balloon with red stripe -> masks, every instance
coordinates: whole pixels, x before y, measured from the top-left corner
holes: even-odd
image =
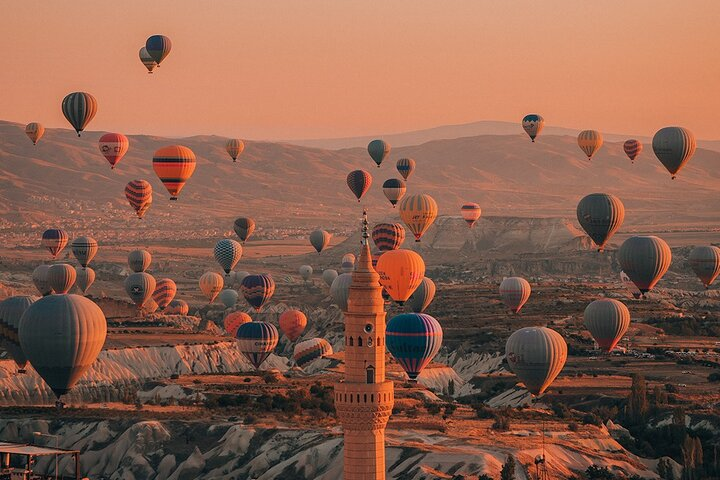
[[[152,187],[150,183],[144,180],[133,180],[128,183],[125,188],[125,195],[130,205],[135,211],[138,218],[142,219],[145,214],[152,204]]]
[[[387,325],[386,332],[386,342],[388,350],[403,368],[411,380],[416,380],[418,376],[437,354],[441,348],[443,337],[442,329],[438,321],[431,316],[423,313],[405,313],[393,317]]]
[[[633,139],[629,139],[624,142],[623,147],[625,153],[631,161],[632,164],[636,158],[643,150],[643,144],[639,140]]]
[[[116,164],[122,159],[129,149],[129,141],[127,137],[120,133],[106,133],[99,140],[99,149],[101,153],[111,165],[111,169],[114,169]]]
[[[192,150],[184,146],[178,145],[172,145],[161,148],[154,153],[153,160],[153,169],[168,191],[171,196],[170,200],[176,200],[179,194],[187,181],[192,175],[196,167],[196,157]]]

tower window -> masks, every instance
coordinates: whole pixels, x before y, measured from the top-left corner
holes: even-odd
[[[349,340],[349,346],[353,346],[354,342],[353,337],[350,337]]]
[[[359,347],[363,346],[362,337],[359,336],[358,339],[358,345]]]
[[[369,384],[374,384],[375,382],[375,370],[374,366],[371,365],[366,368],[366,383]]]
[[[372,347],[373,343],[373,339],[372,337],[368,337],[367,341],[367,345],[368,347]]]

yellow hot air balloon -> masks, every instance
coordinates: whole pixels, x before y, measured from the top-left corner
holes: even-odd
[[[400,217],[414,235],[417,243],[423,235],[436,219],[438,212],[437,204],[431,196],[426,194],[416,194],[405,196],[400,202]]]
[[[45,129],[41,123],[33,122],[26,125],[25,130],[26,135],[30,138],[34,145],[38,144],[37,143],[44,134]]]
[[[199,285],[201,290],[208,300],[209,304],[213,302],[224,286],[224,282],[223,278],[220,274],[213,272],[207,272],[202,275],[199,281]]]
[[[425,264],[421,256],[414,251],[401,249],[384,252],[380,257],[376,266],[376,270],[380,277],[379,282],[396,302],[403,304],[419,286],[423,279],[425,274]]]
[[[595,153],[603,146],[603,138],[600,132],[593,130],[585,130],[579,133],[577,140],[578,145],[588,158],[589,161]]]

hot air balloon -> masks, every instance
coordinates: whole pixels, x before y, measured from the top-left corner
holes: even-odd
[[[236,234],[243,243],[251,236],[255,229],[256,225],[255,221],[253,219],[246,217],[240,217],[235,220],[233,227]]]
[[[170,315],[170,314],[181,315],[187,315],[189,312],[189,307],[187,303],[183,300],[174,299],[176,300],[171,301],[169,305],[165,308],[165,314]]]
[[[653,150],[656,156],[674,178],[687,162],[691,159],[695,152],[696,148],[696,142],[694,134],[686,128],[678,127],[665,127],[660,130],[654,135],[652,143]]]
[[[83,294],[87,294],[87,291],[94,282],[96,277],[95,271],[89,267],[76,267],[76,284]]]
[[[33,283],[41,295],[45,296],[54,292],[48,278],[49,268],[50,270],[50,265],[40,265],[34,269],[32,275],[32,279]]]
[[[141,249],[131,251],[128,255],[128,264],[133,272],[143,272],[150,266],[152,259],[151,255],[148,251]]]
[[[298,310],[286,310],[279,318],[279,324],[281,329],[290,341],[294,342],[300,336],[307,326],[307,318],[305,314]]]
[[[414,235],[417,243],[422,236],[435,220],[437,216],[438,210],[436,202],[430,195],[424,194],[409,195],[403,198],[400,203],[400,217]]]
[[[406,181],[414,171],[416,163],[414,159],[408,158],[400,158],[396,164],[396,168],[401,175]]]
[[[248,323],[252,321],[252,319],[246,312],[236,311],[229,314],[224,318],[223,323],[223,327],[228,335],[235,338],[237,334],[237,332],[241,325]]]
[[[436,291],[436,287],[433,281],[427,277],[423,277],[422,281],[409,298],[406,305],[411,312],[418,313],[422,313],[430,304],[434,298]]]
[[[237,158],[243,151],[245,147],[244,142],[238,139],[229,139],[226,144],[226,150],[235,163]]]
[[[145,314],[152,314],[156,312],[159,308],[159,306],[155,300],[151,297],[143,304],[142,309]]]
[[[128,201],[131,206],[135,211],[139,219],[142,219],[147,210],[149,209],[152,203],[152,187],[150,183],[144,180],[133,180],[128,183],[125,188],[125,194]]]
[[[272,296],[275,290],[275,282],[269,274],[260,274],[258,275],[249,275],[242,280],[240,289],[247,302],[259,312],[263,306]]]
[[[591,302],[586,308],[584,312],[584,324],[602,351],[608,352],[612,351],[628,329],[631,320],[628,308],[622,303],[613,299],[604,298]]]
[[[208,300],[208,303],[212,303],[223,288],[224,284],[224,281],[222,276],[214,272],[206,272],[200,277],[199,284],[201,290]]]
[[[146,47],[143,46],[139,51],[139,56],[140,60],[147,69],[148,70],[148,74],[152,74],[154,69],[157,65],[157,62],[152,58],[148,52]]]
[[[23,314],[19,328],[19,339],[23,350],[32,366],[52,390],[58,398],[70,390],[95,361],[102,348],[106,338],[107,328],[106,319],[101,309],[89,299],[78,295],[51,295],[34,302]]]
[[[309,265],[303,265],[301,266],[300,266],[298,271],[300,275],[305,281],[309,280],[313,272],[313,268]]]
[[[250,273],[246,271],[237,271],[232,273],[234,273],[234,278],[233,276],[234,282],[235,284],[239,285],[241,284],[243,279],[249,275],[250,275]]]
[[[65,117],[77,132],[79,138],[80,134],[93,118],[97,111],[97,101],[91,94],[83,92],[74,92],[67,95],[62,102],[62,111]]]
[[[404,313],[394,317],[388,322],[386,330],[386,342],[388,350],[403,368],[408,375],[411,381],[416,381],[418,376],[437,354],[442,346],[443,332],[439,322],[431,316],[423,313]]]
[[[216,243],[214,250],[214,255],[215,259],[227,275],[242,257],[242,247],[240,243],[231,239],[222,239]]]
[[[293,357],[298,367],[303,368],[305,367],[314,361],[326,356],[334,354],[332,347],[328,341],[322,338],[314,338],[298,343],[294,348]]]
[[[164,278],[159,280],[158,280],[152,294],[152,298],[157,304],[160,309],[163,310],[167,307],[174,298],[177,292],[177,287],[175,282],[169,278]]]
[[[690,253],[688,261],[691,267],[697,276],[702,282],[706,289],[710,286],[720,273],[720,248],[715,246],[699,246],[694,248]]]
[[[481,215],[481,210],[480,206],[476,203],[467,203],[461,206],[461,213],[462,217],[466,222],[470,228],[472,228]]]
[[[47,275],[48,281],[53,291],[57,294],[64,294],[68,292],[76,282],[76,273],[74,268],[68,264],[60,263],[62,264],[55,264],[50,267]]]
[[[631,161],[633,164],[635,159],[643,150],[643,144],[639,140],[633,139],[629,139],[624,142],[623,147],[625,153]]]
[[[111,169],[114,169],[116,164],[122,159],[129,149],[129,140],[125,135],[118,133],[106,133],[99,140],[99,149],[101,153],[111,165]]]
[[[274,325],[265,322],[253,321],[244,324],[239,327],[236,335],[241,353],[245,356],[257,370],[260,366],[275,348],[278,343],[279,335],[277,330]]]
[[[314,231],[310,234],[309,239],[311,244],[316,250],[319,254],[330,242],[332,235],[326,231],[318,229]]]
[[[343,273],[335,278],[330,289],[330,293],[334,303],[340,307],[341,311],[346,312],[348,307],[349,289],[352,282],[352,273]]]
[[[579,222],[583,229],[598,247],[598,251],[602,252],[606,244],[612,236],[621,226],[624,220],[625,214],[624,204],[615,195],[600,193],[594,193],[582,198],[577,207],[577,217]]]
[[[511,309],[514,313],[518,313],[529,298],[531,294],[531,286],[524,278],[518,277],[509,277],[502,280],[500,285],[499,292],[502,299],[506,306]]]
[[[367,172],[363,170],[354,170],[347,175],[347,185],[356,197],[359,203],[364,194],[368,191],[372,183],[372,176]]]
[[[153,276],[145,272],[137,272],[130,275],[125,279],[124,286],[126,292],[138,309],[141,309],[146,302],[152,295],[156,288],[156,281]]]
[[[239,295],[237,291],[229,288],[225,288],[219,293],[218,297],[221,303],[227,308],[231,308],[235,306],[237,302]]]
[[[415,252],[409,250],[399,249],[385,252],[378,260],[376,270],[379,275],[379,282],[393,299],[402,305],[422,282],[425,272],[425,264],[421,256]]]
[[[600,149],[603,144],[603,138],[600,132],[593,130],[583,130],[578,136],[577,142],[580,148],[587,156],[589,161],[595,153]]]
[[[399,179],[392,178],[387,180],[383,183],[383,192],[394,208],[397,203],[405,194],[406,190],[406,186],[404,181]]]
[[[196,158],[192,150],[186,147],[178,145],[163,147],[156,151],[153,157],[153,169],[170,194],[171,196],[170,200],[177,200],[177,197],[187,181],[192,175],[196,166]]]
[[[60,229],[49,229],[44,231],[42,235],[41,245],[49,250],[53,259],[57,258],[58,253],[68,244],[68,236],[66,232]]]
[[[350,253],[346,253],[342,258],[341,263],[341,268],[344,273],[351,273],[354,269],[355,262],[356,258],[354,254]]]
[[[25,130],[26,135],[28,136],[33,143],[35,146],[37,143],[44,134],[45,129],[41,123],[33,122],[26,125]]]
[[[544,126],[544,118],[537,114],[527,114],[522,120],[522,126],[525,131],[530,137],[532,142],[534,143],[536,138],[541,132]]]
[[[338,276],[338,272],[336,270],[332,269],[327,269],[322,272],[322,278],[325,283],[329,286],[331,286],[334,281],[337,277]]]
[[[149,56],[156,62],[159,68],[160,64],[167,56],[171,52],[172,44],[168,37],[163,35],[151,35],[146,41],[145,47]]]
[[[627,275],[624,271],[620,271],[620,278],[622,285],[626,288],[633,298],[638,299],[642,296],[642,293]]]
[[[379,223],[373,227],[371,234],[373,241],[379,250],[383,251],[394,250],[399,248],[405,240],[405,228],[399,223],[392,224],[384,223]]]
[[[82,267],[87,267],[95,256],[98,250],[98,246],[97,241],[90,237],[82,236],[84,237],[79,237],[72,242],[71,248],[74,255]]]
[[[618,251],[617,257],[622,269],[643,294],[651,290],[667,271],[672,259],[672,254],[668,245],[661,238],[654,236],[634,236],[626,239]]]
[[[567,359],[567,344],[560,334],[546,327],[526,327],[518,330],[509,337],[506,344],[506,359],[511,370],[534,396],[542,395],[562,370]]]
[[[389,155],[391,149],[390,145],[386,142],[382,140],[377,139],[369,142],[367,149],[369,154],[378,167],[379,168],[384,159]]]
[[[18,373],[25,373],[25,367],[27,363],[27,359],[20,344],[19,335],[20,320],[25,312],[38,298],[33,296],[13,296],[5,299],[0,303],[0,338],[2,346],[10,355],[17,365]]]

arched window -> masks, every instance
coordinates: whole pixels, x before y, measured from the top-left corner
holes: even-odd
[[[381,339],[378,335],[377,340],[377,346],[382,346]]]
[[[353,346],[353,337],[350,337],[349,340],[349,346]]]
[[[363,338],[359,336],[358,338],[358,342],[357,344],[360,348],[363,344],[362,339]]]
[[[365,404],[366,402],[367,404],[367,394],[364,394],[363,400]]]
[[[375,370],[374,366],[370,365],[366,368],[366,383],[369,384],[374,384],[375,382]]]
[[[374,403],[374,394],[371,394],[371,403]]]
[[[373,343],[373,337],[369,336],[367,340],[367,345],[368,347],[372,347]]]

